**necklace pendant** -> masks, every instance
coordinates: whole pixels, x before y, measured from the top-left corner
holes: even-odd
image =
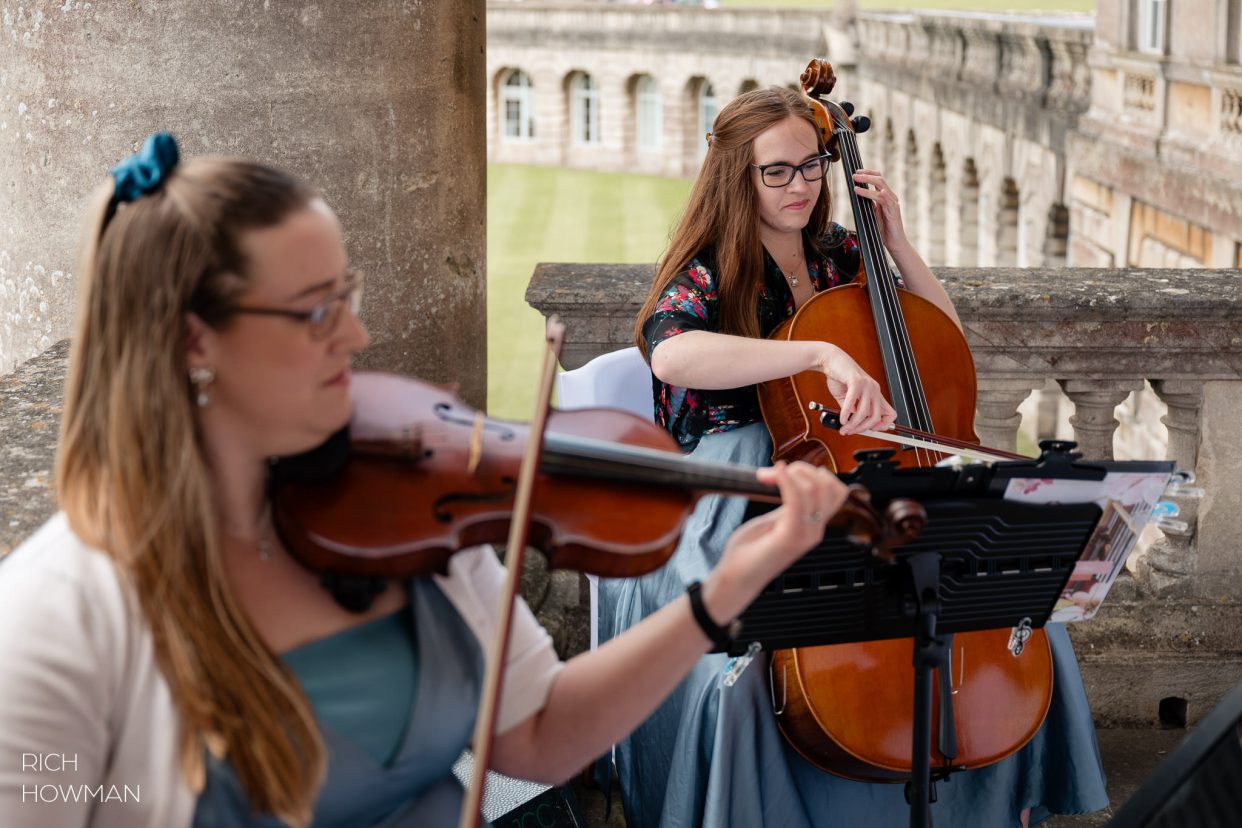
[[[797,275],[790,275],[789,278],[790,285],[795,288],[799,286],[799,280]]]

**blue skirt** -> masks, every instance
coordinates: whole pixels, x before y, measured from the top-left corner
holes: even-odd
[[[615,760],[629,828],[743,828],[765,825],[793,828],[909,825],[909,811],[902,784],[872,784],[849,781],[822,771],[802,759],[782,738],[774,718],[766,657],[757,658],[731,688],[722,685],[726,655],[705,655],[662,706],[627,739],[616,745]],[[1051,644],[1055,682],[1051,706],[1044,724],[1029,743],[1008,759],[979,770],[958,773],[937,785],[932,814],[938,828],[957,826],[1019,827],[1021,810],[1032,807],[1031,825],[1054,813],[1077,814],[1103,809],[1108,802],[1092,718],[1071,643],[1062,624],[1045,627]],[[622,632],[682,594],[688,581],[703,579],[716,563],[729,535],[740,524],[747,503],[740,497],[705,497],[687,522],[680,545],[668,565],[642,578],[600,580],[598,612],[601,642]],[[691,455],[694,459],[763,465],[769,462],[771,446],[764,424],[760,423],[705,436]]]

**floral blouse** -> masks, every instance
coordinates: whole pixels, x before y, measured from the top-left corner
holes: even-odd
[[[664,383],[653,376],[653,392],[656,422],[666,428],[678,441],[684,452],[693,451],[703,434],[730,430],[761,420],[761,414],[755,385],[718,390],[687,389]],[[665,340],[691,330],[717,331],[718,302],[711,251],[702,251],[668,285],[651,315],[642,326],[648,356]],[[819,242],[825,255],[816,256],[804,238],[807,267],[812,287],[818,292],[849,282],[860,269],[861,250],[855,234],[834,222]],[[757,306],[760,335],[766,337],[795,312],[795,302],[784,275],[775,260],[764,250],[765,271]]]

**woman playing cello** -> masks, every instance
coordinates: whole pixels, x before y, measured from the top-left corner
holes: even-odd
[[[705,160],[636,325],[636,339],[653,369],[656,419],[696,458],[762,464],[773,450],[761,418],[755,384],[809,370],[822,371],[842,409],[843,434],[890,426],[895,416],[876,382],[832,341],[778,341],[763,339],[816,293],[851,280],[860,268],[857,239],[830,220],[826,148],[806,103],[795,92],[774,87],[745,93],[726,105],[716,117]],[[733,687],[720,687],[724,656],[707,656],[647,723],[616,748],[617,768],[630,825],[783,826],[907,825],[909,814],[901,786],[853,782],[829,775],[808,764],[783,742],[775,723],[767,669],[756,662]],[[1090,712],[1065,631],[1051,629],[1057,680],[1050,714],[1038,734],[1013,757],[983,769],[957,774],[937,789],[936,824],[1014,826],[1036,822],[1050,812],[1080,813],[1107,805]],[[600,639],[627,629],[712,566],[732,528],[742,520],[746,505],[735,498],[709,498],[699,504],[668,567],[639,579],[600,584]],[[862,169],[853,178],[854,191],[874,204],[882,241],[900,271],[899,284],[934,304],[957,324],[952,302],[905,236],[897,198],[879,172]]]

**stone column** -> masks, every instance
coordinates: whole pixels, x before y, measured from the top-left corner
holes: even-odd
[[[352,262],[369,277],[361,311],[374,342],[361,364],[461,383],[464,398],[481,405],[486,392],[485,267],[485,2],[409,4],[396,0],[313,4],[222,2],[159,4],[27,0],[6,6],[0,40],[0,269],[0,283],[11,282],[20,296],[0,296],[0,374],[69,333],[73,294],[73,260],[86,194],[151,131],[166,129],[176,134],[185,156],[212,153],[250,156],[287,168],[320,189],[343,221]]]
[[[1127,381],[1066,380],[1061,382],[1062,388],[1076,407],[1075,414],[1070,417],[1078,447],[1086,460],[1113,460],[1113,438],[1117,425],[1114,410],[1127,398],[1130,393],[1143,387],[1142,379]]]
[[[1166,531],[1160,539],[1154,542],[1136,562],[1136,572],[1143,585],[1157,594],[1166,595],[1183,590],[1188,584],[1186,577],[1196,571],[1194,534],[1198,513],[1198,500],[1182,497],[1169,497],[1180,508],[1178,519],[1186,521],[1190,528],[1184,533]],[[1178,469],[1193,472],[1197,463],[1203,393],[1203,383],[1183,380],[1165,380],[1152,382],[1155,392],[1168,408],[1168,412],[1162,420],[1168,428],[1169,439],[1166,457],[1177,462]]]
[[[1242,444],[1242,419],[1238,415],[1239,406],[1238,381],[1222,381],[1203,382],[1202,427],[1196,466],[1197,485],[1204,489],[1205,494],[1197,509],[1195,594],[1206,599],[1216,601],[1237,601],[1242,598],[1242,565],[1238,553],[1242,539],[1238,518],[1242,513],[1242,465],[1238,461],[1238,446]]]
[[[1016,451],[1016,438],[1022,419],[1016,408],[1031,394],[1033,386],[1031,379],[995,379],[979,377],[978,387],[975,426],[982,445],[1010,452]]]

